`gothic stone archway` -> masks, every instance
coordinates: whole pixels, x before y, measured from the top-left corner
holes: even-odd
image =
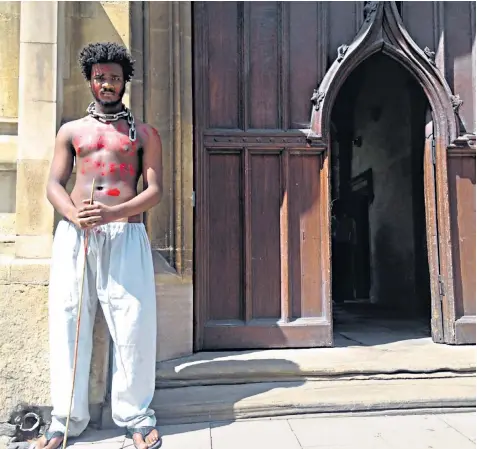
[[[330,135],[331,111],[341,86],[353,70],[368,57],[378,52],[382,52],[402,64],[418,81],[428,99],[432,112],[432,119],[426,130],[431,132],[432,138],[425,146],[425,188],[428,253],[431,282],[432,308],[432,339],[437,342],[456,343],[456,311],[454,295],[454,277],[452,253],[447,164],[447,148],[455,143],[459,135],[459,123],[456,112],[461,100],[453,95],[445,79],[436,67],[433,58],[434,54],[428,49],[422,50],[414,42],[405,29],[394,2],[366,2],[366,19],[352,43],[339,47],[337,57],[311,98],[313,105],[310,130],[306,130],[310,145],[325,143],[328,156],[331,148]],[[330,240],[328,232],[322,243],[322,253],[329,253]],[[324,201],[330,202],[330,187],[328,181],[322,194]],[[329,173],[331,157],[325,157],[323,172]],[[329,283],[331,279],[331,268],[323,273]],[[330,219],[330,208],[328,207],[328,226]],[[327,267],[331,267],[330,259]]]

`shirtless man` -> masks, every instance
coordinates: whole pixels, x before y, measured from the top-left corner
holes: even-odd
[[[53,243],[49,298],[51,391],[53,407],[52,422],[44,436],[37,443],[37,449],[55,449],[62,443],[69,406],[80,282],[86,257],[86,265],[75,390],[69,432],[70,436],[79,436],[89,424],[88,391],[94,318],[98,301],[102,307],[114,344],[111,404],[113,419],[117,425],[126,428],[137,449],[157,449],[161,444],[153,410],[149,408],[155,389],[156,300],[151,248],[140,215],[160,202],[162,191],[162,150],[160,137],[154,128],[135,119],[122,103],[125,86],[134,73],[134,63],[124,47],[113,43],[97,43],[86,46],[80,54],[79,62],[94,98],[86,117],[64,124],[58,132],[47,190],[47,198],[64,219],[58,225]],[[65,189],[72,172],[76,160],[76,182],[70,196]],[[137,195],[138,178],[143,175],[144,190]],[[94,203],[89,205],[93,180],[95,180]],[[85,233],[89,236],[86,256],[83,247]]]

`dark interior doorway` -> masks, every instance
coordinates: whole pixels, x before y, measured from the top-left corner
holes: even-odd
[[[422,89],[408,71],[390,57],[377,53],[361,64],[344,83],[334,105],[332,117],[332,247],[333,298],[335,333],[355,332],[368,333],[374,329],[397,339],[428,337],[430,333],[431,294],[427,254],[423,171],[427,99]]]

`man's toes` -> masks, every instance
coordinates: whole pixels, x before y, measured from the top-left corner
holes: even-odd
[[[141,434],[135,434],[133,437],[133,442],[134,440],[135,446],[139,449],[148,449],[148,445],[144,440]]]
[[[30,446],[36,449],[44,449],[47,443],[45,436],[42,436],[36,441],[34,445]]]
[[[148,445],[149,446],[150,446],[156,443],[159,439],[159,434],[156,428],[155,430],[151,431],[149,435],[147,436],[146,441]]]
[[[60,447],[63,441],[63,437],[55,437],[51,439],[47,446],[44,447],[44,449],[56,449]],[[38,449],[40,449],[39,447]]]

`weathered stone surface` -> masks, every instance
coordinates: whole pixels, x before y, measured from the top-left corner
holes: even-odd
[[[30,25],[27,27],[21,27],[21,34],[20,38],[22,42],[33,43],[40,43],[53,44],[57,42],[57,31],[58,27],[57,18],[57,14],[58,2],[54,1],[37,1],[22,10],[21,9],[22,19]]]
[[[193,330],[193,290],[192,283],[186,284],[171,285],[165,284],[156,284],[158,326],[157,339],[157,360],[161,361],[188,355],[192,353]]]
[[[49,160],[19,160],[17,167],[17,192],[22,193],[22,195],[17,196],[17,214],[16,223],[18,234],[27,235],[39,235],[48,233],[51,234],[52,226],[52,216],[53,210],[46,197],[46,185],[49,168]],[[51,209],[49,214],[42,214],[46,209]]]
[[[20,285],[16,284],[0,285],[0,422],[7,422],[11,411],[21,402],[42,406],[49,404],[48,332],[47,287],[40,285]]]
[[[48,287],[44,285],[33,285],[8,283],[4,284],[0,283],[0,422],[7,422],[14,407],[23,402],[37,406],[50,407],[49,378],[49,368],[48,305]],[[104,318],[98,308],[94,333],[93,352],[90,379],[90,392],[89,397],[92,410],[105,400],[108,360],[106,356],[109,345],[109,335]]]
[[[275,380],[297,380],[305,378],[325,378],[350,377],[397,374],[407,375],[414,374],[430,374],[436,372],[450,376],[454,373],[475,374],[476,364],[474,346],[452,346],[433,344],[430,338],[413,341],[409,340],[366,347],[356,347],[273,350],[230,352],[203,352],[187,357],[160,363],[157,372],[157,384],[159,388],[183,385],[208,385],[220,383],[265,382]]]
[[[0,81],[1,85],[0,92],[0,117],[17,117],[18,111],[18,84],[19,62],[20,26],[20,16],[21,2],[4,1],[6,2],[0,2],[0,62]]]
[[[16,426],[8,423],[0,423],[0,436],[4,436],[11,437],[15,436],[16,430]]]
[[[220,385],[157,390],[152,404],[160,423],[165,424],[202,422],[214,420],[218,421],[251,418],[281,416],[308,413],[340,413],[422,409],[462,407],[475,408],[475,378],[455,379],[386,380],[376,381],[307,381],[259,383],[235,385]]]

